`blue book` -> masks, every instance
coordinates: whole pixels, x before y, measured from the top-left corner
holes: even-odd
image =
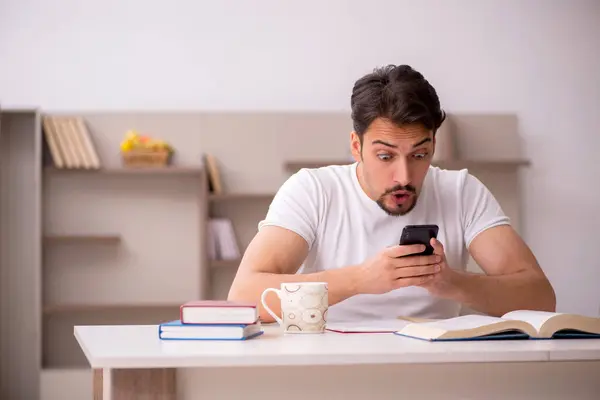
[[[520,310],[507,313],[500,317],[496,317],[481,315],[468,315],[445,319],[409,323],[394,333],[396,335],[429,341],[499,340],[538,339],[536,340],[587,338],[600,338],[600,318],[573,314],[546,312],[540,311]]]
[[[169,322],[158,324],[158,335],[161,340],[247,340],[258,336],[263,333],[260,321],[252,324],[184,324],[179,320],[174,320]]]

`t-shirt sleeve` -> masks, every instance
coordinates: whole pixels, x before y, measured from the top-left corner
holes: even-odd
[[[272,201],[265,217],[258,225],[258,231],[266,226],[278,226],[293,231],[305,239],[310,249],[316,237],[319,215],[319,200],[321,191],[318,180],[307,170],[302,169],[287,179],[277,192]]]
[[[468,248],[475,237],[482,232],[490,228],[501,225],[509,225],[511,220],[507,217],[496,199],[486,186],[478,179],[470,174],[466,174],[462,192],[462,220],[465,244]]]

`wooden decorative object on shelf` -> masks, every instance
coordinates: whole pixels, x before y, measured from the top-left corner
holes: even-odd
[[[121,152],[123,165],[127,167],[156,167],[167,166],[169,163],[171,153],[167,150],[149,150],[137,149],[124,152]]]
[[[169,164],[173,153],[173,149],[168,143],[163,140],[152,138],[146,135],[139,135],[134,129],[127,132],[125,139],[121,143],[120,147],[122,162],[125,167],[163,167]]]

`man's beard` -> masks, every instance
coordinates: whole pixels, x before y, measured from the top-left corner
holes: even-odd
[[[386,212],[389,216],[401,216],[405,215],[411,211],[416,206],[417,200],[416,188],[411,185],[402,186],[404,185],[398,185],[385,191],[379,198],[376,202],[382,210]],[[412,203],[407,207],[409,208],[404,208],[405,204],[396,205],[393,209],[388,208],[385,204],[385,197],[396,191],[404,191],[409,193],[412,197]]]

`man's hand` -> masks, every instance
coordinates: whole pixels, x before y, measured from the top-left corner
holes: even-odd
[[[443,298],[453,298],[455,295],[457,290],[456,283],[458,272],[450,268],[447,263],[443,245],[441,242],[434,238],[432,238],[430,242],[434,250],[434,255],[439,256],[441,259],[439,263],[440,267],[440,271],[429,280],[418,286],[420,286],[428,290],[432,295]]]
[[[409,286],[422,285],[434,280],[441,270],[442,257],[436,254],[427,256],[415,255],[426,248],[422,245],[412,245],[402,246],[398,245],[386,249],[358,267],[356,279],[357,283],[358,293],[379,294],[385,293],[398,288]]]

